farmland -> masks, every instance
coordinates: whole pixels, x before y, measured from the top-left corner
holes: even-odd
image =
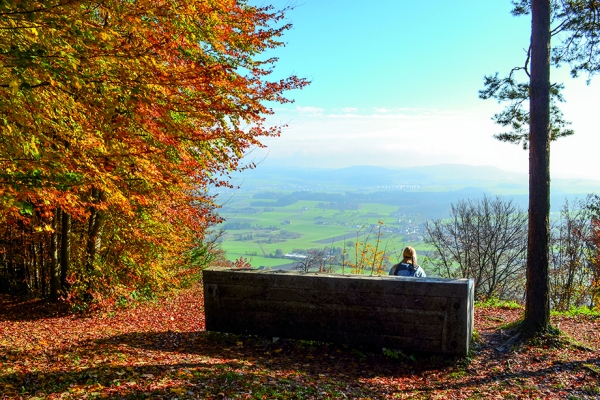
[[[215,191],[222,208],[218,212],[226,221],[215,229],[223,229],[222,246],[230,260],[245,258],[255,267],[289,267],[296,263],[283,255],[299,250],[340,248],[348,252],[353,251],[356,240],[376,245],[377,233],[381,233],[379,247],[391,255],[390,261],[397,261],[397,252],[407,245],[413,245],[421,254],[429,248],[423,241],[425,222],[429,219],[447,218],[452,204],[456,204],[459,200],[480,198],[483,194],[503,196],[527,210],[527,175],[508,172],[489,167],[475,167],[460,165],[441,165],[406,169],[389,169],[373,167],[355,167],[333,170],[317,170],[305,168],[259,168],[245,172],[234,180],[233,184],[239,186],[232,189]],[[557,213],[565,200],[585,197],[587,193],[598,192],[600,182],[553,179],[551,200],[552,210]]]
[[[248,198],[226,206],[220,214],[227,219],[222,226],[225,230],[222,245],[229,259],[247,258],[253,267],[271,267],[290,266],[294,261],[282,255],[310,249],[342,248],[353,249],[355,241],[375,243],[380,237],[380,248],[385,248],[387,253],[394,254],[409,244],[418,248],[423,248],[422,238],[425,219],[419,214],[407,214],[399,212],[397,206],[373,203],[354,205],[355,209],[337,209],[318,201],[310,201],[302,200],[290,205],[279,207],[264,205],[251,207],[252,199]],[[392,255],[392,262],[397,258]]]

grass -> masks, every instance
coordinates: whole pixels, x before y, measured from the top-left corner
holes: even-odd
[[[374,244],[377,235],[375,230],[369,235],[370,225],[375,225],[382,220],[386,227],[395,228],[409,225],[420,225],[423,221],[417,216],[392,216],[399,209],[395,206],[374,203],[362,204],[358,210],[340,210],[318,208],[319,201],[301,201],[285,207],[274,207],[265,212],[265,207],[250,207],[253,199],[245,198],[231,205],[221,213],[227,222],[251,223],[252,229],[226,231],[222,245],[229,259],[247,258],[253,267],[276,267],[290,263],[291,260],[268,258],[264,255],[274,254],[279,249],[288,254],[295,249],[304,249],[334,247],[344,247],[345,242],[348,253],[352,251],[352,244],[356,241],[358,232],[360,242],[369,238],[368,242]],[[419,251],[427,250],[428,246],[421,242],[410,241],[403,235],[385,232],[381,239],[380,248],[387,248],[388,253],[400,252],[405,245],[411,245]],[[279,241],[286,231],[297,236]],[[248,237],[251,233],[253,239],[245,240],[237,240],[239,235]],[[261,211],[258,214],[249,210]],[[396,259],[392,257],[391,261],[395,263]]]
[[[524,307],[520,304],[514,301],[504,300],[492,297],[484,301],[479,301],[475,302],[475,307],[486,308],[514,309],[523,309]]]
[[[579,317],[586,317],[592,319],[600,319],[600,310],[595,310],[585,306],[579,307],[572,307],[568,310],[564,311],[558,311],[552,310],[550,315],[556,316]]]

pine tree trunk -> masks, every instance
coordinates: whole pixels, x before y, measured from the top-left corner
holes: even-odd
[[[530,137],[529,166],[530,170],[529,183],[529,228],[527,262],[527,276],[525,321],[522,326],[525,333],[532,334],[546,331],[550,328],[549,297],[549,233],[550,187],[549,159],[550,151],[549,129],[550,119],[550,0],[532,0],[531,72],[530,81]]]

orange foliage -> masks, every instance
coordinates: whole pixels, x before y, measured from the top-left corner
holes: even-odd
[[[283,14],[268,7],[253,7],[237,0],[135,1],[110,0],[101,2],[22,2],[15,0],[0,5],[0,123],[2,131],[0,138],[0,237],[4,238],[0,248],[0,290],[25,285],[24,291],[52,294],[53,276],[62,273],[60,290],[75,286],[95,295],[102,288],[170,280],[169,267],[186,262],[184,255],[202,239],[207,227],[219,220],[208,188],[212,185],[226,185],[229,172],[242,169],[241,159],[248,148],[261,145],[259,137],[279,135],[279,128],[266,127],[264,117],[272,112],[265,101],[286,102],[283,91],[303,87],[307,82],[294,76],[274,83],[266,80],[276,59],[259,60],[260,53],[280,45],[279,38],[289,26],[282,23]],[[69,253],[59,253],[67,239]]]

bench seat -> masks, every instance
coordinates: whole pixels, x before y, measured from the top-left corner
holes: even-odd
[[[473,279],[411,278],[388,276],[349,275],[279,271],[209,268],[203,271],[205,315],[207,331],[236,333],[371,346],[386,348],[447,354],[467,355],[473,328]]]

